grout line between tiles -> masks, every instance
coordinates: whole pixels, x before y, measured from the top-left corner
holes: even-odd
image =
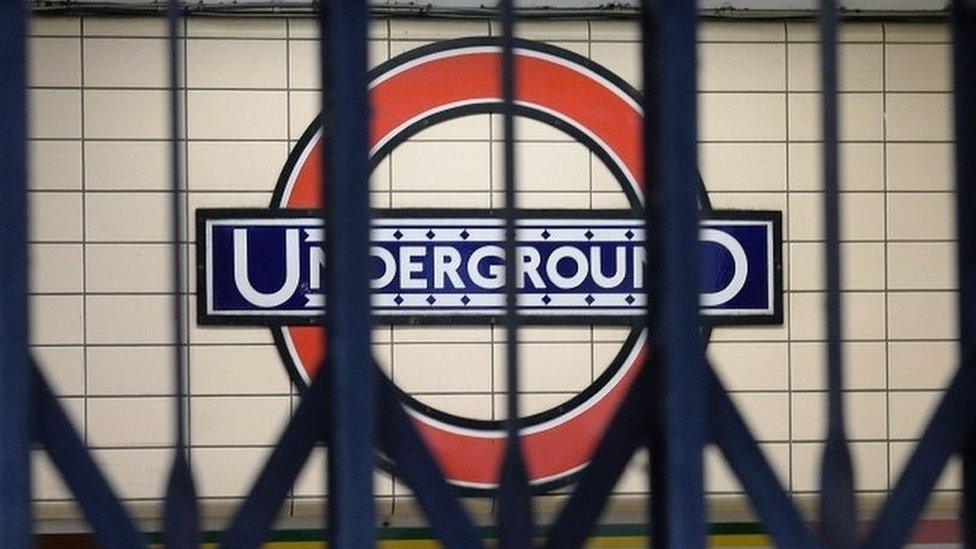
[[[87,166],[86,161],[87,153],[85,144],[86,139],[85,78],[85,17],[81,16],[79,20],[79,51],[81,68],[80,75],[80,110],[81,184],[81,193],[82,267],[82,343],[85,399],[84,404],[84,423],[83,440],[88,444],[88,389],[89,379],[88,348],[87,350],[88,336],[87,294],[88,290],[87,269],[87,200]]]
[[[183,35],[179,41],[182,55],[182,80],[181,85],[183,98],[182,113],[182,138],[183,142],[182,175],[182,184],[184,191],[183,211],[184,233],[189,236],[191,229],[191,222],[189,196],[190,163],[189,158],[189,123],[188,36],[188,22],[185,16],[182,20]],[[189,292],[187,292],[181,304],[185,311],[184,317],[185,325],[180,327],[179,341],[185,341],[187,346],[183,349],[185,370],[179,374],[184,377],[185,397],[185,417],[179,420],[185,422],[187,457],[188,464],[192,466],[193,460],[193,405],[191,379],[190,373],[192,369],[189,341],[190,324],[193,320],[189,314],[191,305]],[[176,252],[184,255],[184,276],[187,290],[193,275],[188,246],[181,243]],[[184,287],[184,281],[180,281],[180,292]]]
[[[794,395],[792,354],[793,356],[792,330],[790,323],[790,315],[784,310],[784,320],[787,324],[786,330],[787,346],[787,404],[789,443],[787,447],[788,460],[787,475],[787,492],[792,495],[795,487],[794,460],[793,405]],[[789,220],[789,197],[791,192],[790,163],[790,127],[789,123],[790,105],[790,74],[789,55],[790,51],[789,30],[789,25],[784,23],[784,72],[786,92],[784,102],[784,124],[786,167],[785,179],[787,200],[785,201],[783,215],[784,219]],[[785,249],[783,252],[786,259],[786,267],[783,276],[783,287],[785,292],[789,292],[792,287],[791,281],[792,265],[790,244],[784,244]],[[789,309],[789,300],[784,297],[783,302],[784,309]],[[789,229],[784,227],[784,231]]]
[[[882,133],[885,143],[882,147],[882,178],[884,193],[883,216],[883,226],[885,243],[883,249],[884,285],[885,290],[884,303],[884,330],[885,340],[884,344],[885,370],[885,432],[888,439],[885,445],[886,464],[886,486],[889,496],[892,487],[891,444],[890,440],[891,428],[891,412],[890,345],[890,305],[889,298],[890,288],[888,274],[889,269],[888,244],[889,208],[888,173],[888,148],[887,143],[888,135],[887,88],[888,84],[887,65],[887,23],[881,23],[882,37],[882,113]]]

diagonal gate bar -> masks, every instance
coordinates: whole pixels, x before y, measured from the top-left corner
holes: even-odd
[[[320,374],[316,376],[304,393],[296,410],[230,525],[221,539],[221,547],[231,549],[259,547],[267,538],[273,521],[306,460],[316,444],[325,440],[326,430],[323,422],[328,416],[326,396],[328,376]],[[378,379],[377,412],[379,444],[381,450],[395,462],[397,472],[413,491],[438,537],[446,547],[459,549],[480,546],[481,542],[470,519],[462,508],[429,451],[398,401],[395,386],[374,366]]]
[[[36,363],[31,360],[31,397],[33,409],[33,436],[36,442],[42,444],[90,523],[101,548],[132,548],[145,546],[145,541],[96,464],[45,380]]]
[[[950,456],[956,451],[971,432],[972,426],[976,421],[976,373],[973,363],[972,353],[967,353],[934,412],[905,467],[900,478],[885,503],[864,542],[862,547],[879,549],[904,545],[910,534],[934,485]]]
[[[547,548],[581,548],[593,530],[610,493],[633,455],[640,447],[652,427],[653,405],[647,397],[653,376],[651,372],[659,362],[658,354],[652,347],[648,352],[649,359],[594,453],[593,459],[583,473],[574,491],[550,529]],[[708,396],[709,416],[708,432],[710,441],[719,447],[733,471],[742,484],[761,519],[778,546],[804,548],[819,546],[819,542],[812,534],[775,474],[713,369],[709,364],[706,369],[706,388]]]

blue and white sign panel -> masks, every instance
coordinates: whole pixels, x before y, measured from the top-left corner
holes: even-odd
[[[371,253],[372,264],[373,313],[380,323],[445,323],[489,321],[504,314],[504,221],[485,212],[407,211],[383,212],[373,221]],[[644,315],[648,278],[644,222],[619,211],[525,211],[517,231],[516,262],[519,312],[528,322],[593,323],[628,324]],[[300,324],[316,322],[324,310],[325,264],[324,230],[316,211],[200,210],[198,216],[201,323],[245,323]],[[747,217],[736,212],[715,212],[701,223],[700,237],[702,260],[701,313],[719,323],[780,323],[780,213],[750,211]]]

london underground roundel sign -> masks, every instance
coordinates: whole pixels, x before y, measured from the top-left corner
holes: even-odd
[[[646,263],[642,214],[642,113],[636,91],[611,72],[576,54],[541,43],[517,41],[516,114],[554,126],[586,146],[613,174],[631,207],[621,210],[523,210],[517,233],[518,309],[527,324],[606,324],[632,327],[613,360],[588,387],[558,406],[523,419],[521,434],[531,483],[540,491],[569,482],[584,467],[645,360],[645,335],[641,326],[645,303]],[[319,120],[313,121],[290,155],[276,186],[270,210],[210,209],[197,211],[199,271],[198,318],[199,323],[268,325],[295,382],[304,386],[315,373],[325,353],[322,330],[316,323],[324,311],[324,232],[319,218],[321,137]],[[489,324],[504,314],[503,220],[492,210],[404,209],[374,211],[371,248],[374,321],[387,324]],[[408,52],[371,71],[370,162],[374,167],[402,142],[433,124],[469,115],[501,112],[500,45],[494,38],[470,38],[437,43]],[[703,269],[701,312],[712,324],[770,324],[782,322],[780,213],[774,211],[712,211],[700,181],[688,181],[698,188],[703,217],[700,234]],[[435,409],[400,390],[400,398],[451,483],[477,491],[494,489],[504,451],[504,422],[466,418]],[[439,367],[450,369],[452,356],[443,356]]]

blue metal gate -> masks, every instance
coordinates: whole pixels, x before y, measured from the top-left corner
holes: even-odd
[[[820,11],[826,238],[828,433],[821,471],[821,522],[816,532],[802,520],[705,356],[696,288],[698,211],[694,189],[682,182],[697,178],[695,4],[688,0],[645,0],[641,12],[645,120],[644,141],[648,258],[656,275],[648,291],[649,365],[640,373],[544,542],[547,547],[582,547],[624,468],[638,448],[651,448],[650,532],[655,543],[666,547],[704,546],[706,533],[703,478],[703,447],[715,443],[731,466],[775,543],[785,547],[884,547],[904,545],[941,470],[954,452],[964,458],[962,522],[967,547],[976,546],[976,447],[970,432],[976,418],[976,369],[969,351],[976,335],[976,157],[976,4],[958,0],[953,5],[959,294],[962,361],[897,484],[870,530],[858,538],[851,460],[844,430],[838,195],[837,10],[832,0],[822,2]],[[331,342],[325,366],[310,385],[248,495],[220,540],[224,547],[257,547],[267,538],[274,517],[314,445],[329,442],[328,537],[333,547],[358,548],[375,543],[372,477],[375,450],[385,453],[418,499],[437,537],[447,547],[477,547],[483,541],[399,403],[392,383],[373,366],[370,351],[368,254],[369,220],[367,141],[368,120],[366,34],[369,12],[365,0],[339,0],[320,6],[320,58],[325,79],[323,164],[326,168],[324,221],[343,237],[327,239],[329,268],[346,276],[328,278],[326,326]],[[140,547],[147,543],[91,458],[28,351],[25,30],[28,4],[15,0],[0,1],[0,212],[0,463],[0,547],[29,547],[32,542],[30,447],[42,444],[78,501],[99,542],[106,547]],[[173,366],[177,389],[176,445],[165,500],[164,540],[169,547],[193,547],[201,541],[193,475],[187,462],[184,427],[186,322],[178,298],[184,286],[179,194],[183,188],[179,141],[177,26],[183,14],[180,2],[169,0],[173,226]],[[506,269],[507,437],[498,497],[498,533],[504,547],[527,547],[536,543],[530,492],[519,438],[518,333],[515,269]],[[517,216],[513,130],[515,91],[513,36],[516,19],[511,0],[500,1],[502,44],[506,257],[513,257]]]

